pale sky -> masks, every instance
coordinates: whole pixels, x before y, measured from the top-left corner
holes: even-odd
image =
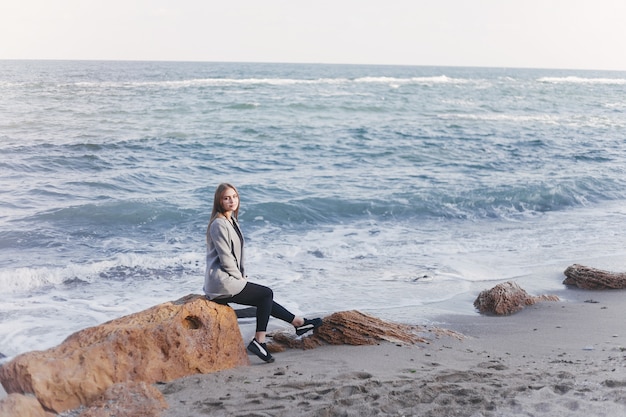
[[[0,0],[0,59],[168,60],[181,61],[328,63],[511,67],[626,70],[626,0],[258,0]]]

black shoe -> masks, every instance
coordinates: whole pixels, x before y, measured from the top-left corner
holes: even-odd
[[[250,343],[247,348],[249,351],[253,353],[266,362],[270,363],[274,362],[274,359],[270,353],[267,349],[266,343],[261,343],[254,339]]]
[[[303,325],[296,327],[296,333],[298,336],[315,329],[321,326],[322,324],[322,319],[320,318],[310,319],[310,320],[305,318],[304,321]]]

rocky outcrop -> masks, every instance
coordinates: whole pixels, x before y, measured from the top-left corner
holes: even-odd
[[[486,313],[498,315],[510,315],[520,310],[529,305],[535,304],[540,301],[559,301],[559,297],[551,295],[531,296],[514,282],[509,281],[497,285],[491,289],[482,291],[478,296],[474,302],[474,306],[482,313]]]
[[[45,409],[59,412],[92,402],[114,384],[132,381],[152,383],[171,380],[195,373],[207,373],[249,364],[248,358],[238,325],[235,312],[229,307],[210,302],[200,295],[190,295],[179,300],[158,305],[144,311],[123,317],[73,334],[58,346],[47,350],[30,352],[18,356],[0,368],[0,381],[8,393],[20,393],[33,394]]]
[[[576,264],[575,264],[568,267],[564,272],[566,278],[562,283],[566,285],[576,286],[583,289],[622,289],[626,288],[626,273],[615,273],[601,270]]]
[[[418,326],[388,322],[358,311],[353,310],[334,313],[323,318],[323,325],[316,329],[312,335],[304,338],[296,338],[290,333],[279,332],[272,334],[272,341],[268,345],[268,349],[274,352],[281,351],[287,348],[298,348],[309,349],[324,345],[371,345],[386,341],[395,343],[410,344],[421,342],[428,342],[427,338],[420,336],[425,330]]]
[[[0,401],[0,417],[52,417],[56,415],[45,411],[37,399],[33,396],[29,396],[20,394],[12,393]]]

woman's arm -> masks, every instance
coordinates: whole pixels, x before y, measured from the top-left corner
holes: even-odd
[[[238,279],[243,279],[243,276],[239,268],[239,262],[233,251],[229,228],[225,221],[221,219],[215,219],[209,229],[210,236],[212,240],[220,260],[221,268],[230,275]]]

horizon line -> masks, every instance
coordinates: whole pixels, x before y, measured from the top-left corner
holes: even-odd
[[[614,72],[626,72],[626,70],[615,69],[587,68],[547,67],[491,65],[427,64],[399,64],[377,63],[348,63],[326,62],[298,62],[276,61],[248,61],[244,60],[238,61],[212,60],[146,59],[114,59],[106,58],[102,59],[90,58],[0,58],[0,61],[39,61],[62,62],[124,62],[167,63],[185,63],[230,64],[249,64],[272,65],[314,65],[337,66],[367,66],[390,67],[398,67],[463,68],[502,69],[543,70],[568,71],[591,71]]]

